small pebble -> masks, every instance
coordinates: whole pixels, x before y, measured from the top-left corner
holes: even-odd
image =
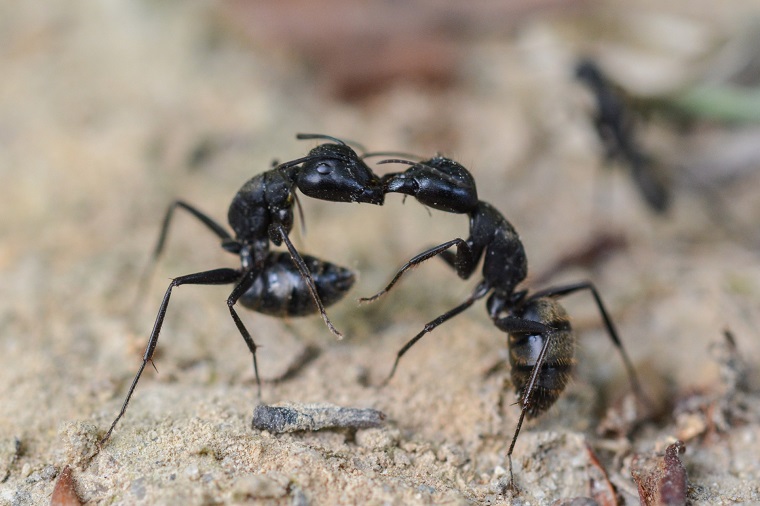
[[[130,486],[130,490],[131,494],[135,496],[138,500],[142,500],[146,495],[145,478],[138,478],[132,482]]]
[[[252,423],[253,429],[265,430],[271,433],[278,433],[302,431],[316,431],[324,429],[362,429],[379,427],[384,424],[385,414],[375,409],[346,408],[324,403],[314,404],[292,404],[260,405],[255,408]]]
[[[184,475],[191,480],[195,481],[200,478],[200,471],[197,465],[191,464],[186,467],[184,471]]]

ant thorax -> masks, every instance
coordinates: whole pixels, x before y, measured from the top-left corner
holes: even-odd
[[[282,240],[278,233],[273,237],[270,225],[275,224],[282,225],[288,233],[292,228],[294,221],[292,183],[278,171],[267,171],[248,180],[240,189],[231,202],[228,213],[228,221],[235,233],[238,240],[245,243],[254,244],[261,241],[270,240],[276,244],[280,244]]]

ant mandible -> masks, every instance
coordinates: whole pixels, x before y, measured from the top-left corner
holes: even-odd
[[[300,316],[319,312],[330,330],[342,338],[327,316],[324,308],[342,298],[354,283],[354,275],[350,270],[310,256],[301,256],[287,237],[293,226],[296,187],[305,195],[326,201],[382,204],[385,199],[381,181],[354,151],[344,142],[332,137],[318,134],[298,134],[297,139],[322,139],[332,141],[315,147],[304,157],[280,164],[270,170],[254,176],[242,186],[229,205],[228,218],[234,237],[221,225],[197,208],[181,200],[174,201],[166,212],[158,242],[152,256],[151,266],[162,253],[175,209],[182,209],[190,213],[219,237],[223,249],[240,257],[241,269],[222,268],[185,275],[173,279],[166,290],[155,321],[141,365],[133,380],[120,412],[101,441],[101,445],[106,442],[124,413],[144,369],[154,354],[173,288],[183,285],[235,285],[227,300],[227,305],[234,323],[252,354],[259,398],[262,392],[256,357],[256,344],[234,308],[238,300],[245,308],[275,316]],[[270,242],[275,245],[285,244],[288,252],[269,252]]]
[[[406,163],[413,166],[405,172],[387,174],[382,178],[385,191],[411,195],[424,205],[448,212],[468,214],[470,235],[466,240],[457,238],[426,250],[408,261],[382,291],[360,301],[372,301],[389,291],[406,271],[439,254],[464,279],[470,278],[483,256],[482,279],[464,302],[431,321],[399,350],[391,371],[383,384],[387,384],[394,375],[401,357],[427,333],[470,307],[476,301],[490,294],[486,302],[487,311],[494,325],[500,330],[507,333],[512,382],[515,386],[521,411],[507,455],[510,475],[509,489],[516,490],[512,468],[512,454],[525,417],[534,418],[552,406],[565,388],[575,362],[576,339],[566,312],[556,299],[584,290],[591,292],[608,334],[620,353],[633,388],[637,395],[644,397],[632,364],[595,286],[590,281],[548,288],[531,294],[526,289],[515,290],[527,275],[527,257],[517,232],[498,210],[486,202],[478,199],[474,180],[468,170],[453,160],[438,156],[426,161],[387,160],[383,162]],[[456,254],[449,250],[456,245]]]

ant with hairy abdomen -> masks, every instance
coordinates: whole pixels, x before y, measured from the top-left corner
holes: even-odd
[[[324,308],[342,298],[354,282],[354,274],[349,270],[310,256],[301,256],[287,237],[293,226],[296,188],[308,196],[327,201],[384,204],[384,193],[381,181],[354,151],[344,142],[332,137],[318,134],[298,134],[297,139],[319,139],[332,141],[317,146],[304,157],[280,164],[270,170],[253,177],[242,186],[229,205],[228,219],[234,238],[224,227],[192,205],[179,200],[172,203],[167,210],[151,264],[155,262],[163,250],[174,211],[180,209],[187,211],[217,235],[223,249],[240,257],[241,267],[237,269],[223,268],[200,272],[174,278],[168,286],[159,309],[140,368],[134,378],[120,412],[101,441],[101,445],[106,442],[125,411],[145,366],[152,360],[173,288],[183,285],[214,285],[235,284],[226,302],[231,316],[252,355],[259,397],[261,397],[261,385],[256,358],[256,344],[234,308],[238,301],[245,307],[262,313],[283,317],[319,313],[331,331],[342,338],[329,319]],[[270,252],[270,243],[278,246],[284,243],[289,253]]]
[[[521,412],[507,455],[510,475],[509,489],[515,489],[511,456],[525,417],[534,418],[552,406],[565,388],[575,361],[576,340],[566,312],[556,299],[584,290],[590,290],[610,339],[619,350],[634,391],[643,398],[643,393],[631,362],[596,288],[590,281],[548,288],[531,294],[525,289],[515,290],[527,275],[527,257],[517,232],[498,210],[478,198],[474,180],[467,169],[451,159],[436,157],[425,162],[393,161],[412,165],[406,172],[390,174],[382,177],[386,193],[397,192],[413,196],[425,205],[449,212],[468,214],[470,221],[470,236],[465,240],[458,238],[426,250],[408,261],[381,292],[361,301],[371,301],[388,292],[406,271],[435,256],[441,255],[462,279],[469,279],[483,256],[482,279],[470,296],[462,303],[431,321],[399,350],[391,371],[383,384],[387,384],[395,373],[401,357],[426,334],[488,295],[486,307],[493,324],[500,330],[507,333],[512,381],[517,391]],[[449,251],[456,245],[456,253]]]

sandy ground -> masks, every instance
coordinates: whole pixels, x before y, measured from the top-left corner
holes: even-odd
[[[596,5],[599,14],[625,28],[613,43],[589,21],[590,10],[543,10],[530,3],[501,34],[492,29],[447,41],[460,51],[452,71],[436,85],[394,82],[348,102],[315,59],[305,61],[288,31],[255,38],[240,28],[246,21],[234,3],[69,1],[64,4],[0,4],[0,301],[0,504],[49,504],[57,475],[69,463],[79,498],[90,504],[561,504],[587,496],[602,504],[639,504],[631,472],[635,455],[653,456],[678,438],[684,440],[689,502],[696,504],[760,504],[760,400],[756,370],[760,355],[759,174],[756,169],[718,186],[708,195],[676,176],[674,207],[665,219],[647,209],[623,171],[602,171],[598,144],[582,106],[588,101],[569,70],[576,55],[590,50],[608,62],[628,61],[631,78],[655,88],[689,73],[738,24],[760,14],[760,5],[745,2],[713,13],[710,3],[680,2],[661,13],[655,3],[641,5],[635,16],[622,5]],[[598,435],[604,413],[628,392],[622,365],[589,297],[575,294],[564,303],[579,334],[579,364],[573,383],[553,409],[524,428],[513,455],[519,495],[501,495],[507,451],[518,413],[507,379],[505,336],[493,327],[480,303],[426,337],[406,355],[393,382],[379,389],[397,351],[423,324],[465,299],[478,280],[462,282],[439,260],[420,267],[383,300],[360,308],[355,299],[378,291],[401,263],[425,247],[468,233],[465,218],[428,211],[392,195],[383,208],[302,200],[308,230],[292,234],[299,249],[359,271],[357,287],[328,313],[347,338],[338,343],[318,318],[283,320],[243,312],[258,344],[263,377],[283,376],[306,352],[316,356],[284,381],[264,385],[265,402],[316,403],[381,410],[387,416],[384,428],[276,434],[250,428],[257,395],[249,355],[225,309],[226,287],[182,287],[174,294],[155,361],[159,374],[148,368],[125,417],[101,452],[95,443],[116,415],[143,351],[168,277],[236,263],[206,230],[186,217],[179,217],[147,294],[137,300],[137,286],[168,202],[180,196],[223,222],[229,201],[243,182],[277,160],[300,157],[315,143],[294,140],[296,132],[320,132],[357,140],[369,147],[427,154],[441,151],[461,161],[475,173],[481,197],[497,206],[521,232],[534,277],[602,231],[624,234],[628,246],[589,268],[567,268],[541,286],[590,278],[598,285],[650,394],[666,406],[661,417],[615,436]],[[635,59],[633,32],[659,57]],[[734,333],[739,357],[724,343],[726,327]],[[663,134],[652,143],[667,146],[671,137]],[[331,34],[326,18],[312,22]]]

